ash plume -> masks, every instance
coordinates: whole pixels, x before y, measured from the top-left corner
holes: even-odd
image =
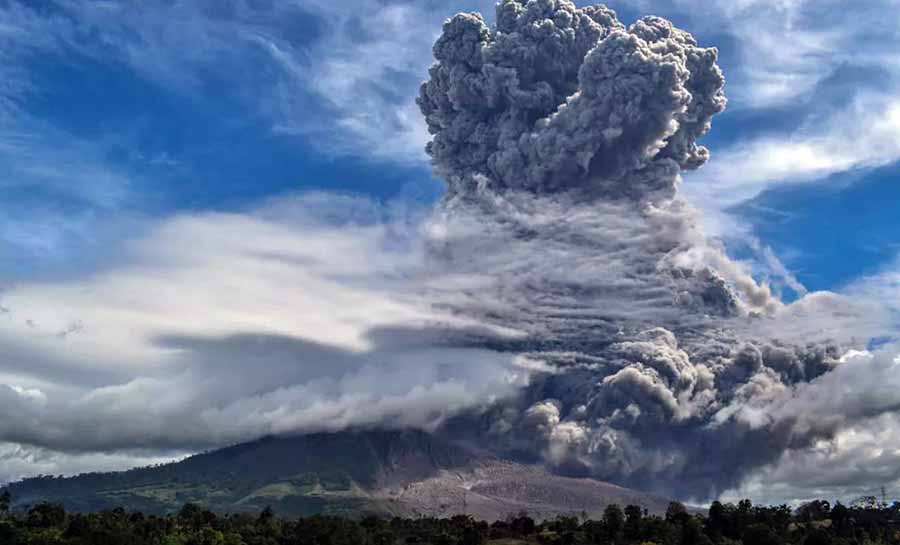
[[[496,5],[496,24],[490,27],[480,14],[460,14],[447,21],[434,47],[435,61],[417,99],[432,137],[427,147],[437,173],[447,181],[448,194],[429,226],[430,297],[445,309],[524,334],[514,339],[468,339],[472,344],[521,354],[538,370],[520,394],[449,420],[442,432],[572,474],[587,475],[685,498],[708,499],[737,484],[752,470],[776,460],[782,453],[831,438],[836,429],[796,425],[800,418],[779,409],[799,384],[812,383],[841,365],[845,351],[866,341],[866,310],[833,294],[816,293],[787,306],[702,234],[696,212],[677,195],[681,172],[702,167],[710,152],[697,142],[726,105],[716,49],[701,47],[691,35],[659,17],[646,17],[626,28],[606,6],[577,7],[568,0],[503,0]],[[802,337],[803,321],[817,333]]]
[[[519,189],[541,194],[577,188],[639,196],[653,190],[673,190],[671,183],[680,169],[694,169],[706,162],[709,152],[695,141],[709,129],[711,117],[725,109],[724,78],[716,63],[717,50],[699,47],[691,36],[659,17],[645,17],[626,30],[609,8],[598,6],[578,9],[569,1],[534,2],[503,1],[497,5],[497,28],[490,29],[479,14],[459,14],[447,22],[433,50],[437,63],[429,70],[430,80],[422,85],[418,102],[433,137],[427,148],[439,173],[446,177],[451,194],[469,192],[480,180],[494,190]]]

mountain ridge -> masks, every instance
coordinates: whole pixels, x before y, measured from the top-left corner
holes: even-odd
[[[480,454],[459,445],[441,440],[422,431],[352,431],[284,437],[268,437],[195,455],[178,462],[118,472],[85,474],[68,478],[46,477],[28,479],[7,485],[18,508],[44,501],[58,502],[75,511],[95,511],[119,507],[159,514],[172,513],[190,501],[220,512],[254,512],[270,506],[281,515],[294,516],[325,514],[348,516],[375,514],[385,516],[446,516],[465,514],[493,521],[523,511],[539,519],[564,514],[598,514],[610,503],[641,505],[651,512],[664,512],[669,500],[599,481],[556,476],[542,468]]]

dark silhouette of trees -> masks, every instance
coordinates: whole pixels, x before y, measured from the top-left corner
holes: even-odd
[[[824,529],[820,528],[816,528],[809,533],[805,538],[802,545],[833,545],[834,539],[831,533]]]
[[[40,529],[61,528],[66,521],[67,517],[66,511],[61,504],[53,503],[41,503],[31,508],[27,514],[26,523],[28,527]]]
[[[535,533],[535,521],[525,514],[520,514],[519,516],[511,520],[510,524],[510,528],[513,534],[527,536]]]
[[[831,513],[831,507],[829,502],[824,500],[817,500],[801,505],[797,510],[796,515],[799,520],[809,523],[810,522],[828,519]]]
[[[624,511],[625,516],[624,533],[625,539],[631,542],[639,541],[641,539],[642,529],[643,510],[640,506],[632,505],[627,505]]]
[[[8,514],[11,504],[11,495],[8,490],[4,489],[0,494],[0,517],[4,517]]]
[[[744,545],[782,545],[782,541],[776,533],[773,528],[762,523],[755,523],[748,526],[743,532],[741,540]]]
[[[604,537],[606,538],[607,542],[618,543],[622,543],[624,535],[625,516],[619,505],[615,504],[610,504],[604,511],[602,519]]]
[[[680,502],[673,501],[669,504],[667,509],[665,515],[666,520],[672,522],[678,522],[680,519],[683,523],[684,517],[688,516],[686,507]]]
[[[663,516],[651,515],[636,505],[608,505],[598,521],[582,516],[561,516],[539,523],[524,513],[490,524],[462,515],[447,518],[387,518],[371,515],[356,519],[320,515],[297,519],[282,519],[271,507],[254,514],[218,514],[200,505],[187,503],[178,512],[165,516],[147,515],[118,508],[92,513],[69,513],[59,504],[41,503],[22,510],[8,510],[13,498],[0,493],[0,545],[407,545],[873,545],[900,545],[900,515],[898,507],[863,505],[847,506],[820,501],[806,504],[793,511],[786,506],[756,506],[745,500],[736,504],[713,502],[705,515],[674,502]]]

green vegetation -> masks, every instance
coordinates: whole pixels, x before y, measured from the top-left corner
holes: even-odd
[[[376,485],[379,476],[393,474],[404,469],[403,456],[412,453],[428,461],[420,465],[423,473],[410,475],[412,479],[432,473],[439,468],[458,466],[465,457],[454,448],[436,442],[426,434],[417,432],[317,434],[298,437],[267,438],[193,456],[178,462],[117,472],[85,474],[70,478],[42,476],[10,484],[9,488],[14,498],[14,507],[46,501],[60,503],[67,509],[79,512],[110,510],[118,507],[158,516],[174,514],[187,503],[194,503],[216,512],[256,513],[268,506],[282,516],[307,516],[315,514],[347,515],[356,512],[376,512],[386,515],[393,514],[392,506],[368,492]]]
[[[458,545],[569,545],[589,544],[620,545],[900,545],[900,512],[899,507],[830,505],[822,501],[812,502],[793,512],[788,506],[761,507],[744,500],[736,505],[714,502],[707,515],[693,514],[678,503],[672,503],[664,517],[651,516],[638,506],[609,506],[599,521],[566,516],[539,524],[523,514],[490,524],[461,515],[446,519],[424,518],[413,519],[368,517],[354,519],[320,515],[290,520],[277,517],[269,507],[256,514],[220,515],[188,502],[177,513],[165,516],[147,515],[118,508],[90,514],[69,513],[60,504],[44,503],[11,513],[12,500],[7,489],[0,493],[0,544],[7,545]],[[270,492],[276,496],[282,492],[275,487]]]

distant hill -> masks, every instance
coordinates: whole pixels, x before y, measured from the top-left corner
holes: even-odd
[[[466,513],[489,521],[524,511],[539,519],[565,514],[599,515],[608,503],[640,504],[652,512],[665,512],[668,500],[598,481],[554,476],[540,468],[476,454],[418,431],[369,431],[268,438],[197,455],[176,463],[121,472],[86,474],[70,478],[41,477],[10,484],[9,489],[18,508],[46,500],[60,502],[73,511],[93,511],[117,507],[162,514],[175,511],[190,501],[220,512],[254,512],[269,506],[284,517],[322,513],[353,516],[369,513],[390,516],[445,516]]]

